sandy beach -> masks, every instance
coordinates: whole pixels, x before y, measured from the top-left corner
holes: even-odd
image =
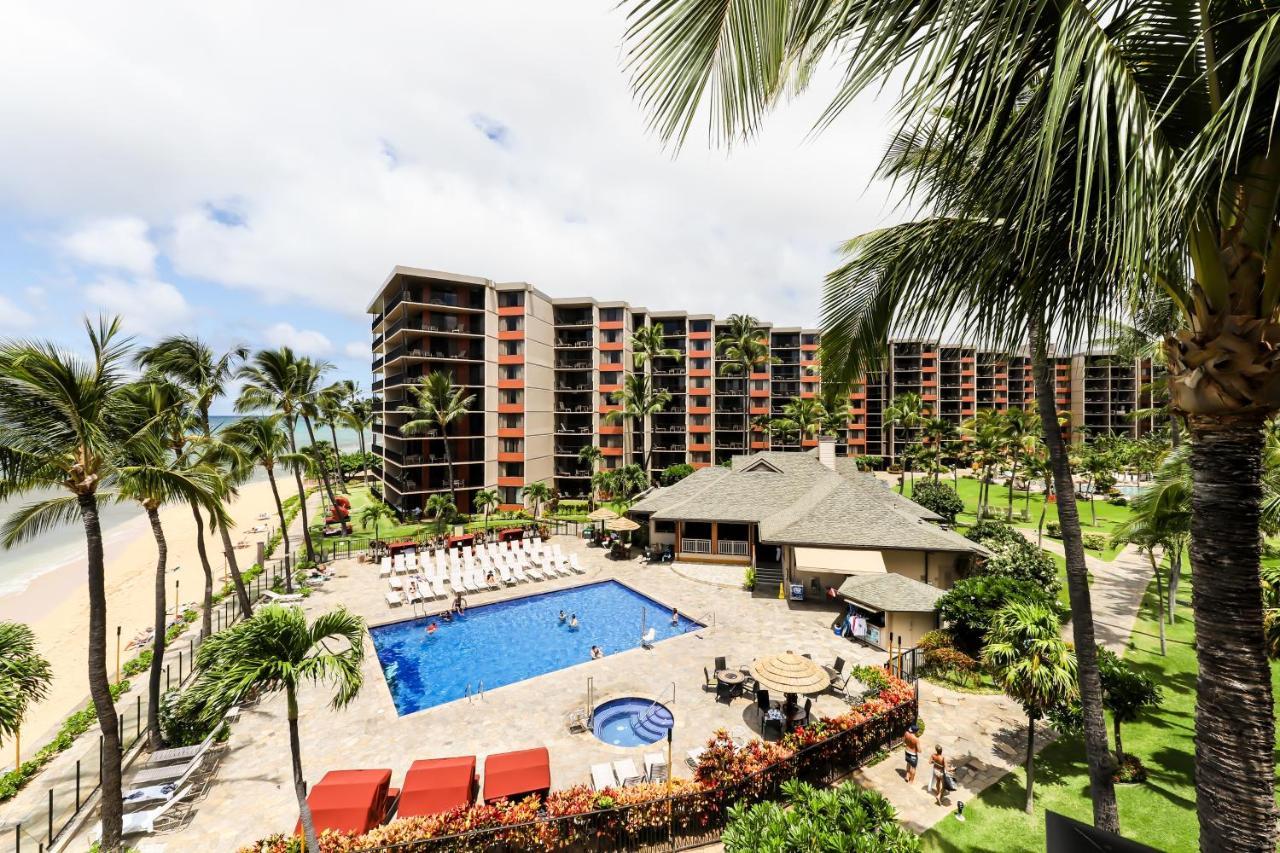
[[[87,654],[88,596],[83,558],[37,577],[24,591],[0,597],[0,619],[27,622],[36,633],[41,651],[53,666],[54,678],[48,698],[30,710],[22,730],[24,753],[28,755],[45,742],[66,715],[88,697]],[[137,653],[123,648],[135,635],[152,624],[154,603],[155,542],[141,508],[137,518],[114,530],[106,543],[106,590],[108,606],[108,671],[114,677],[115,655],[115,625],[122,627],[122,662]],[[174,606],[174,579],[179,580],[183,602],[198,602],[203,595],[203,574],[196,545],[195,521],[188,506],[171,506],[160,510],[168,547],[169,578],[166,583],[169,608]],[[247,545],[237,550],[237,561],[243,571],[252,564],[258,541],[265,540],[265,532],[256,534],[247,531],[268,524],[258,519],[265,512],[273,525],[278,521],[268,481],[245,484],[230,512],[236,522],[231,541]],[[215,591],[222,585],[224,560],[221,537],[206,530],[206,548],[215,578]]]

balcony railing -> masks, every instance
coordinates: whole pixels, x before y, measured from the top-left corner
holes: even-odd
[[[721,555],[730,556],[749,556],[749,544],[747,541],[725,540],[718,540],[717,545],[717,553]]]
[[[685,553],[704,554],[711,554],[711,539],[687,538],[680,539],[680,550]]]

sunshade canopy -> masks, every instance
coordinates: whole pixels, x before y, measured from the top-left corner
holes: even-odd
[[[411,765],[403,784],[397,815],[401,817],[437,814],[473,804],[477,793],[476,760],[474,756],[418,760]]]
[[[528,794],[546,795],[550,788],[549,755],[545,746],[533,749],[490,755],[485,759],[483,798],[486,803],[505,797],[513,799]]]
[[[640,525],[633,520],[623,517],[617,517],[604,523],[605,528],[611,531],[620,532],[627,532],[639,529]]]
[[[588,514],[588,519],[595,521],[606,521],[618,518],[618,514],[606,507],[601,507]]]
[[[812,660],[789,652],[758,658],[749,667],[759,687],[780,693],[815,694],[825,690],[830,684],[830,675]]]
[[[849,575],[872,574],[883,574],[887,571],[881,550],[795,547],[796,569],[803,571]]]
[[[388,790],[391,774],[389,769],[330,771],[312,788],[307,798],[317,833],[330,829],[346,832],[364,833],[380,824],[386,816]]]

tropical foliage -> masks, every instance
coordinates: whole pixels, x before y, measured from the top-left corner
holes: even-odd
[[[912,853],[920,849],[919,838],[897,823],[895,811],[883,794],[848,781],[832,789],[820,790],[798,780],[790,780],[782,784],[784,802],[764,802],[749,806],[740,802],[729,809],[729,821],[722,838],[727,853],[745,853],[757,851],[797,851],[854,849],[868,853]]]

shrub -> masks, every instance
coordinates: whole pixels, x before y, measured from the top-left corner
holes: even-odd
[[[979,575],[959,580],[953,588],[938,600],[938,610],[941,618],[947,625],[955,646],[976,658],[980,653],[995,613],[1005,606],[1010,600],[1019,599],[1058,608],[1056,600],[1056,583],[1052,589],[1034,581],[1006,576]]]
[[[166,744],[173,747],[195,745],[201,743],[219,723],[208,723],[200,719],[203,708],[189,706],[181,701],[181,696],[178,690],[170,690],[162,694],[158,716],[162,734]]]
[[[1059,586],[1056,564],[1046,552],[1036,546],[1018,531],[1009,525],[997,522],[980,522],[969,529],[966,535],[969,539],[985,546],[993,554],[979,566],[979,575],[1001,576],[1034,582],[1051,591],[1055,596]]]
[[[1107,501],[1110,505],[1123,507],[1128,505],[1129,502],[1127,497],[1122,494],[1115,494],[1110,496],[1109,496]]]
[[[912,853],[921,849],[918,837],[897,823],[895,810],[882,794],[847,781],[831,791],[821,791],[804,782],[793,779],[782,784],[785,803],[763,802],[750,806],[740,802],[731,807],[723,838],[725,853],[753,853],[760,850],[826,850],[893,851],[897,853]]]
[[[1147,771],[1138,756],[1130,754],[1125,754],[1113,774],[1113,781],[1117,783],[1138,783],[1145,782],[1148,777]]]
[[[744,573],[744,581],[743,583],[744,589],[749,591],[754,589],[757,575],[755,567],[747,567]]]
[[[875,666],[863,665],[854,667],[849,671],[852,676],[872,690],[882,691],[890,687],[890,676],[882,669]]]
[[[945,483],[925,480],[920,482],[914,487],[911,499],[919,505],[935,513],[951,524],[955,524],[956,516],[965,509],[963,501],[952,487]]]
[[[1061,538],[1061,533],[1060,524],[1057,522],[1047,522],[1045,528],[1046,534],[1052,538]]]
[[[1100,551],[1105,550],[1107,543],[1106,537],[1100,534],[1092,533],[1088,533],[1082,535],[1083,546],[1087,549]]]
[[[153,655],[153,649],[147,649],[125,663],[122,668],[122,675],[126,677],[131,677],[147,671],[150,667]]]
[[[954,648],[940,648],[926,652],[925,659],[926,665],[931,670],[951,677],[967,684],[979,670],[979,662],[972,657]]]
[[[678,463],[669,466],[660,473],[659,478],[663,486],[671,486],[692,474],[695,470],[692,465],[685,463]]]
[[[920,637],[917,643],[918,647],[927,652],[936,649],[953,647],[953,641],[951,636],[946,630],[940,629],[936,629],[926,633]]]

